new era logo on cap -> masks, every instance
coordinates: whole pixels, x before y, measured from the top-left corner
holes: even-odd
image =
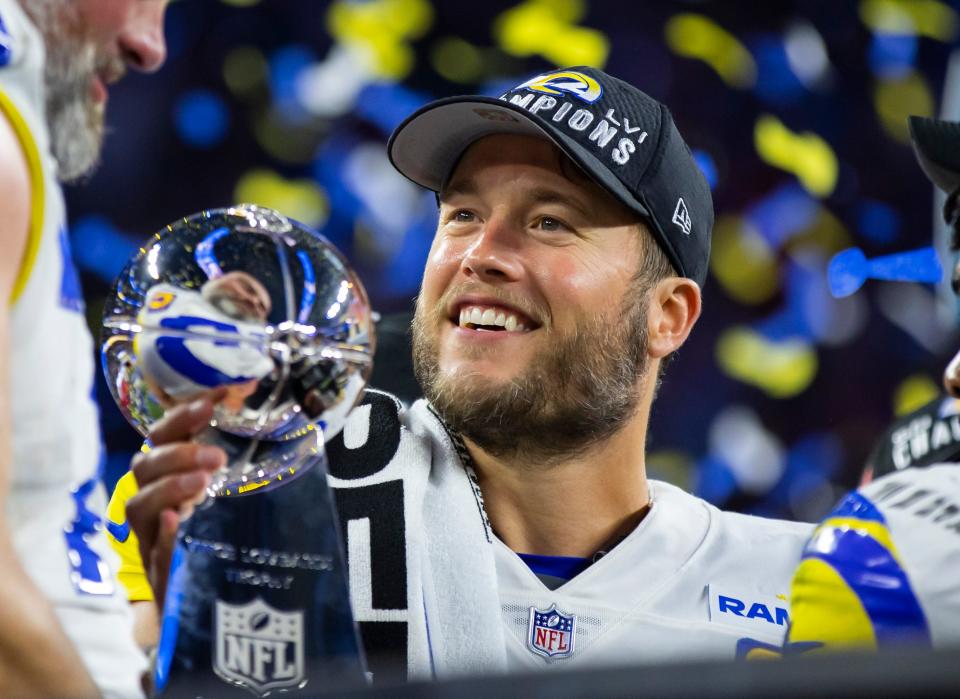
[[[691,233],[692,227],[692,220],[682,197],[678,199],[672,219],[673,223],[680,227],[683,232],[688,235]]]

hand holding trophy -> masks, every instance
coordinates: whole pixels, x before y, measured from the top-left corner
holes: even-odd
[[[157,692],[170,697],[265,695],[278,691],[310,693],[363,684],[364,660],[350,609],[340,531],[327,483],[323,444],[341,430],[350,410],[359,399],[372,367],[374,332],[370,307],[362,286],[339,253],[317,233],[267,208],[242,205],[199,213],[169,225],[150,239],[121,273],[104,313],[102,355],[109,386],[124,416],[144,435],[166,410],[215,391],[221,397],[210,425],[197,440],[223,448],[229,457],[192,511],[183,511],[167,589],[155,678]]]

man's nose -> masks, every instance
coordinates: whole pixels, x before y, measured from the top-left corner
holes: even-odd
[[[163,25],[166,6],[166,0],[137,0],[133,4],[119,38],[120,48],[126,63],[135,70],[148,73],[158,70],[165,61],[167,53]]]
[[[467,276],[474,276],[485,281],[512,281],[518,279],[522,270],[519,253],[522,242],[522,232],[517,229],[515,225],[503,218],[492,217],[484,223],[482,230],[472,242],[462,262],[462,269]]]

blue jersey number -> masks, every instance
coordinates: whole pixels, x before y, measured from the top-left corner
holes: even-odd
[[[77,508],[76,517],[66,525],[64,532],[71,569],[71,580],[76,590],[81,594],[96,595],[112,595],[114,591],[114,583],[108,567],[87,542],[87,537],[99,531],[103,525],[100,517],[87,508],[86,500],[97,485],[97,478],[91,478],[71,492]]]

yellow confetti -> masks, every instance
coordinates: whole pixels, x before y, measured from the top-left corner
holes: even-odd
[[[248,95],[265,85],[268,73],[268,66],[267,61],[263,54],[258,48],[250,46],[242,46],[231,50],[224,59],[223,74],[224,82],[232,93],[239,95]]]
[[[527,0],[497,16],[494,22],[493,32],[499,46],[507,53],[518,56],[540,55],[556,65],[584,65],[603,68],[609,54],[609,39],[601,31],[575,25],[584,15],[583,3],[570,0]]]
[[[830,194],[835,188],[838,175],[838,162],[834,152],[827,142],[813,132],[794,133],[775,117],[770,115],[763,115],[757,120],[754,131],[754,142],[758,153],[765,162],[795,175],[803,186],[812,194],[822,197]]]
[[[893,408],[896,416],[902,416],[920,408],[938,397],[941,392],[939,385],[926,375],[918,374],[904,379],[895,390],[893,398]]]
[[[958,20],[956,11],[947,5],[936,0],[862,0],[859,6],[860,17],[864,24],[876,32],[892,34],[915,34],[945,42],[951,42],[956,37]]]
[[[446,80],[459,83],[475,83],[481,78],[483,71],[483,59],[480,51],[475,46],[460,38],[454,37],[446,37],[436,42],[431,52],[431,63],[435,71]]]
[[[283,162],[293,164],[304,164],[312,161],[319,143],[323,136],[318,130],[303,122],[295,123],[295,128],[291,128],[291,123],[287,121],[283,113],[275,110],[254,113],[251,128],[259,146],[272,157]]]
[[[933,116],[934,100],[929,87],[923,77],[914,71],[902,78],[880,82],[875,86],[874,93],[875,107],[883,127],[890,136],[901,143],[908,144],[910,140],[907,118],[911,115],[924,116]]]
[[[277,173],[267,169],[255,169],[244,174],[235,186],[234,197],[236,201],[253,203],[275,209],[292,218],[311,226],[318,227],[325,221],[328,210],[327,199],[322,189],[316,182],[307,179],[287,180]]]
[[[729,296],[743,303],[754,305],[768,301],[779,288],[779,274],[776,253],[762,236],[744,220],[733,216],[723,216],[717,220],[714,227],[710,265],[714,277],[721,285]]]
[[[691,13],[682,13],[672,17],[665,26],[665,36],[668,46],[678,55],[704,61],[730,86],[744,89],[752,87],[756,81],[757,71],[756,64],[751,54],[736,37],[705,16]]]
[[[433,8],[427,0],[369,0],[365,2],[352,2],[345,0],[338,0],[331,5],[326,18],[328,31],[335,39],[358,50],[367,56],[374,76],[392,80],[400,80],[410,73],[415,62],[415,56],[409,42],[425,34],[433,23]]]
[[[801,339],[792,339],[779,342],[772,342],[753,330],[745,327],[737,327],[726,331],[721,335],[716,348],[716,358],[721,368],[730,376],[745,383],[758,387],[772,397],[784,399],[798,395],[808,388],[815,377],[818,369],[818,358],[814,349]]]

